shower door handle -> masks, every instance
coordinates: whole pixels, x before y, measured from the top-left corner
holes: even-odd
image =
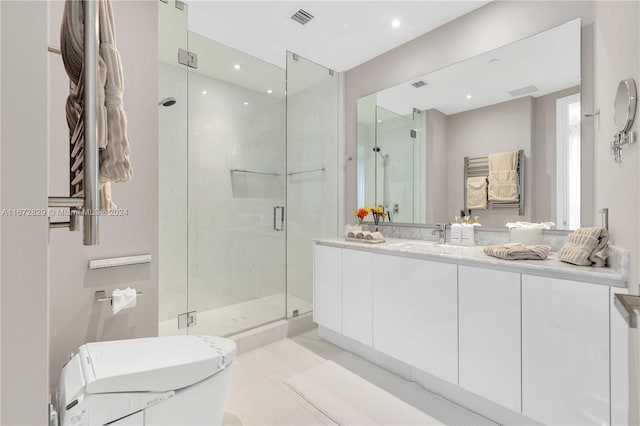
[[[284,219],[285,207],[283,206],[275,206],[273,209],[273,230],[278,231],[284,231],[284,223],[285,217]],[[280,216],[279,220],[277,218],[278,214],[278,210],[280,212]],[[278,224],[279,221],[279,225]]]

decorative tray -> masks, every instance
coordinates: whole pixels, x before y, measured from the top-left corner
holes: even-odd
[[[355,238],[345,237],[345,240],[348,241],[364,243],[372,244],[376,244],[385,242],[385,240],[383,239],[371,240]]]

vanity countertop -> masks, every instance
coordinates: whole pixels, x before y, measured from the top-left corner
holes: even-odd
[[[386,239],[384,243],[374,244],[347,241],[343,239],[335,238],[331,239],[315,239],[317,244],[399,256],[411,257],[463,265],[476,266],[535,275],[586,282],[625,288],[629,275],[629,264],[630,256],[629,251],[610,246],[610,259],[614,261],[611,267],[598,268],[573,265],[557,260],[557,252],[552,252],[546,260],[505,260],[485,255],[483,251],[484,246],[459,246],[448,244],[440,244],[430,241],[399,239]]]

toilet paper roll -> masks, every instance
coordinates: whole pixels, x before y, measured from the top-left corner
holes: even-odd
[[[112,314],[114,315],[124,309],[132,308],[136,306],[137,294],[136,289],[128,287],[124,290],[117,289],[113,291],[112,296]]]

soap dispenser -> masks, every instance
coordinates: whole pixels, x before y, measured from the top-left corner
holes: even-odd
[[[462,245],[471,246],[475,245],[475,228],[470,222],[469,216],[464,216],[464,222],[462,225]]]
[[[451,244],[461,245],[462,241],[462,226],[460,223],[460,216],[455,216],[454,221],[451,225],[451,232],[450,236]]]

